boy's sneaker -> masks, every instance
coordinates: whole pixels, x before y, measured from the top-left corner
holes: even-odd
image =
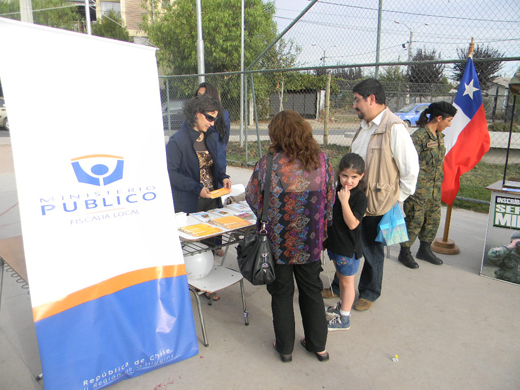
[[[350,328],[350,316],[340,316],[332,319],[328,321],[328,331],[332,331],[347,330]]]
[[[332,306],[329,306],[325,308],[325,311],[327,315],[333,315],[337,317],[341,316],[340,311],[341,307],[341,303],[339,300],[336,305]]]

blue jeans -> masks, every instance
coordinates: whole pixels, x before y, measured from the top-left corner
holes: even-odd
[[[356,258],[355,253],[352,258],[340,255],[330,251],[331,250],[326,250],[329,257],[334,263],[336,269],[341,275],[346,276],[352,276],[356,274],[359,268],[360,260]]]
[[[275,264],[275,270],[276,280],[271,284],[267,285],[267,289],[273,299],[271,304],[273,317],[273,322],[276,340],[276,348],[279,353],[286,355],[292,354],[295,340],[295,323],[293,302],[294,288],[294,278],[298,287],[299,297],[299,304],[306,342],[306,349],[312,352],[320,352],[325,350],[327,337],[327,323],[321,291],[323,287],[320,275],[322,269],[320,260],[309,264],[297,265]]]
[[[363,242],[363,246],[365,261],[360,277],[358,288],[359,292],[359,297],[367,300],[373,302],[377,300],[381,294],[382,286],[384,262],[384,247],[383,243],[375,241],[377,234],[377,228],[382,216],[365,216],[362,221],[361,225],[361,237]]]

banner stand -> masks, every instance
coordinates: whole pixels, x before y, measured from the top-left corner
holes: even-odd
[[[520,275],[517,268],[520,264],[520,193],[503,189],[501,180],[486,188],[492,191],[490,208],[481,268],[480,275],[494,279],[516,284],[520,284]]]

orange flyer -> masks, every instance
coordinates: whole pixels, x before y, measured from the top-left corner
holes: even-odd
[[[178,229],[183,232],[191,235],[197,237],[201,237],[210,235],[222,232],[222,230],[216,227],[209,225],[205,223],[200,224],[185,226]]]
[[[236,216],[225,216],[227,217],[223,217],[215,219],[212,222],[217,225],[230,230],[245,227],[252,225],[253,224],[249,221],[245,220]]]
[[[210,192],[210,197],[213,199],[229,194],[231,191],[230,189],[226,188],[221,188]]]

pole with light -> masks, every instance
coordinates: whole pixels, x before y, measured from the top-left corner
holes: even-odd
[[[331,77],[331,73],[327,71],[326,91],[324,113],[324,130],[323,141],[324,145],[328,145],[328,127],[330,107],[330,93]],[[338,47],[338,45],[333,45],[325,49],[317,43],[312,43],[312,46],[316,46],[320,47],[323,51],[322,63],[322,67],[325,67],[326,54],[326,50],[334,47]],[[316,119],[319,119],[320,108],[321,104],[317,106]]]
[[[409,30],[409,34],[408,51],[408,62],[410,62],[412,61],[413,53],[413,31],[409,26],[402,22],[395,20],[394,23],[403,25],[404,26]],[[429,26],[430,24],[428,23],[424,23],[425,26]],[[408,66],[408,71],[410,68],[410,63]]]
[[[338,45],[333,45],[329,47],[326,49],[324,48],[320,45],[316,43],[312,43],[311,45],[313,46],[317,46],[323,50],[322,65],[324,68],[325,64],[326,56],[326,52],[328,49],[338,47]]]

